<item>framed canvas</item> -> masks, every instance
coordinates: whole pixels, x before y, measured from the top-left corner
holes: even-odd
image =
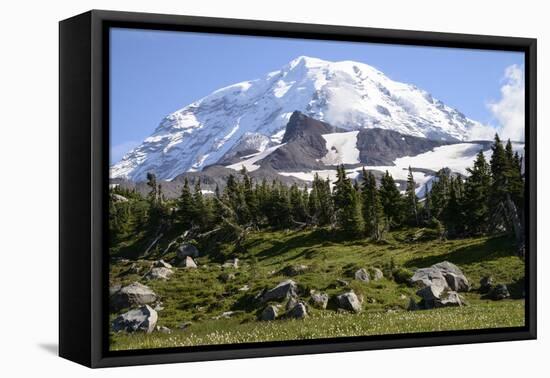
[[[91,367],[145,364],[531,339],[536,338],[536,39],[102,11],[95,10],[60,22],[60,356]]]

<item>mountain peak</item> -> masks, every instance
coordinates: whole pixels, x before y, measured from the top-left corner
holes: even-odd
[[[256,135],[253,141],[261,141],[260,147],[277,145],[291,136],[284,134],[289,120],[300,120],[300,114],[313,118],[318,122],[329,124],[343,131],[352,131],[367,128],[378,128],[397,131],[402,134],[443,141],[468,140],[469,131],[476,123],[452,108],[435,99],[428,93],[409,84],[393,81],[376,69],[364,63],[351,61],[332,62],[308,56],[300,56],[290,61],[286,66],[259,79],[247,81],[224,87],[180,109],[164,118],[152,134],[139,146],[130,152],[111,168],[111,177],[143,181],[148,172],[153,172],[161,179],[171,179],[186,171],[195,171],[216,163],[249,133]],[[290,129],[296,126],[299,131],[310,123],[298,125],[291,122]]]

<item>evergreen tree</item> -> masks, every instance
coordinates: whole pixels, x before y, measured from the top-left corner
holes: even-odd
[[[442,216],[445,227],[449,235],[454,237],[462,234],[464,230],[464,219],[462,197],[463,189],[463,182],[460,176],[454,177],[451,176],[449,184],[449,198],[443,212]]]
[[[407,181],[405,196],[405,215],[407,220],[409,224],[419,226],[418,205],[418,199],[416,195],[416,184],[413,176],[411,167],[409,165],[409,171]]]
[[[302,192],[295,183],[290,187],[289,197],[290,195],[291,214],[292,218],[295,222],[304,223],[306,220],[307,213],[306,210],[306,204],[304,201],[304,197]]]
[[[381,202],[383,207],[386,220],[386,225],[389,227],[397,227],[401,225],[403,212],[402,197],[397,187],[393,178],[387,170],[381,179],[379,193]]]
[[[358,193],[347,176],[343,164],[337,168],[337,180],[336,180],[333,194],[334,204],[336,211],[336,218],[338,226],[347,232],[353,235],[360,235],[364,229],[364,224],[361,212],[361,203]]]
[[[177,201],[177,208],[178,208],[176,216],[178,220],[185,228],[189,228],[192,226],[192,222],[196,213],[194,203],[193,195],[190,190],[189,183],[187,178],[185,178],[181,193]]]
[[[440,169],[436,174],[433,180],[430,193],[431,211],[432,218],[434,218],[440,221],[442,219],[442,215],[446,207],[449,200],[450,184],[450,171],[447,169]]]
[[[491,180],[490,169],[482,150],[477,155],[476,159],[472,168],[467,169],[469,175],[465,182],[464,201],[465,223],[469,234],[478,234],[486,232],[489,220],[489,194],[491,186]]]
[[[361,190],[363,205],[362,209],[365,226],[365,230],[368,235],[376,240],[380,240],[382,238],[384,227],[384,213],[376,185],[376,180],[372,172],[367,173],[363,167],[362,175],[363,179],[362,190]]]

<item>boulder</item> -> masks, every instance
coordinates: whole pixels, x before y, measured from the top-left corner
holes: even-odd
[[[321,309],[326,309],[328,303],[329,297],[326,293],[320,293],[313,291],[311,293],[311,304],[315,307]]]
[[[281,272],[285,275],[291,277],[303,274],[308,271],[309,267],[306,265],[301,264],[299,265],[293,265],[285,267]]]
[[[371,271],[372,279],[375,281],[377,281],[383,278],[384,276],[382,271],[378,268],[372,268]]]
[[[281,300],[292,297],[296,297],[297,293],[297,284],[292,280],[287,280],[280,283],[272,289],[266,291],[262,296],[262,302],[267,302],[273,300]]]
[[[222,266],[224,268],[231,268],[238,269],[239,265],[239,260],[238,258],[234,258],[234,259],[229,260],[225,262]]]
[[[176,250],[177,256],[180,260],[184,260],[186,257],[190,257],[195,258],[199,257],[199,251],[194,245],[185,243],[178,247],[177,252]]]
[[[489,298],[490,298],[494,300],[501,300],[510,297],[510,294],[506,285],[504,284],[497,284],[497,285],[493,287],[489,293]]]
[[[122,331],[131,332],[142,331],[140,332],[150,333],[154,331],[158,319],[157,312],[148,305],[145,305],[129,311],[117,317],[112,324],[113,331],[118,332]]]
[[[172,268],[172,265],[168,263],[161,259],[157,261],[156,260],[153,264],[153,267],[158,267],[170,269]]]
[[[277,307],[273,305],[269,305],[261,312],[260,316],[260,320],[265,321],[271,321],[276,319],[278,315],[278,311]]]
[[[446,289],[459,292],[470,290],[470,285],[467,279],[459,268],[450,262],[445,261],[440,263],[435,264],[428,268],[417,269],[410,281],[415,285],[421,288],[434,285],[438,287],[437,291]]]
[[[181,323],[178,327],[180,330],[184,330],[192,326],[193,323],[191,322],[183,322],[185,323]]]
[[[426,286],[418,290],[416,294],[422,298],[421,302],[424,308],[428,309],[435,308],[436,304],[440,299],[445,289],[445,288],[439,285],[432,285],[430,286]]]
[[[188,256],[184,258],[179,264],[180,267],[189,268],[194,269],[192,268],[197,268],[197,264],[196,263],[191,256]]]
[[[286,317],[288,318],[299,319],[303,319],[307,317],[307,310],[305,304],[302,302],[298,302],[286,313]]]
[[[145,276],[146,279],[151,280],[168,280],[173,273],[174,272],[170,269],[163,267],[153,267]]]
[[[356,294],[352,291],[337,296],[337,302],[338,308],[353,312],[358,313],[362,310],[360,301]]]
[[[157,296],[149,287],[137,282],[131,284],[122,288],[110,297],[110,303],[112,311],[117,312],[125,308],[150,304],[154,302],[159,298]]]
[[[479,292],[483,294],[486,294],[490,292],[493,287],[494,283],[493,282],[493,278],[490,276],[485,276],[480,279],[480,285]]]
[[[358,270],[357,270],[354,275],[355,279],[361,281],[368,283],[370,280],[370,276],[366,269],[362,268]]]

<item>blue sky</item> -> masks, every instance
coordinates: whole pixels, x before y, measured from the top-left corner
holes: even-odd
[[[520,96],[505,99],[510,78],[509,67],[519,65],[523,77],[524,53],[374,44],[205,34],[124,29],[111,29],[111,161],[115,162],[126,152],[152,133],[164,116],[222,87],[238,82],[262,77],[267,73],[278,69],[301,54],[328,60],[355,60],[375,67],[394,80],[413,84],[427,91],[445,103],[458,109],[470,118],[486,124],[504,128],[510,115],[497,113],[510,108],[509,102]],[[498,106],[487,105],[496,102]]]

